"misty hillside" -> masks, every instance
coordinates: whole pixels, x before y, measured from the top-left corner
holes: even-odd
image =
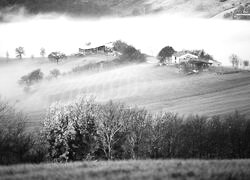
[[[137,15],[150,14],[162,12],[171,13],[182,14],[194,16],[211,17],[227,9],[237,6],[242,3],[250,2],[250,0],[185,0],[52,0],[54,1],[48,0],[0,0],[0,19],[4,20],[4,15],[22,10],[23,11],[28,14],[49,13],[60,13],[67,14],[73,16],[97,17],[106,16],[126,16]]]

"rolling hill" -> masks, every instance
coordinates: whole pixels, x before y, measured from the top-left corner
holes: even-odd
[[[92,17],[115,16],[133,16],[149,14],[162,13],[168,13],[172,14],[204,17],[212,17],[226,10],[248,2],[250,2],[249,0],[209,0],[205,1],[195,0],[90,0],[59,0],[55,1],[41,0],[35,0],[31,1],[27,0],[18,0],[9,1],[5,0],[0,2],[0,19],[3,21],[9,21],[7,20],[13,16],[5,16],[11,14],[18,15],[22,14],[26,16],[30,14],[51,13],[67,14],[71,16],[78,17]]]
[[[41,60],[26,60],[22,62],[10,64],[1,67],[1,75],[8,74],[8,78],[2,79],[0,83],[5,85],[0,88],[1,95],[14,103],[17,108],[29,114],[31,127],[38,126],[44,117],[46,110],[50,104],[56,101],[69,102],[80,96],[92,95],[95,96],[97,101],[102,102],[112,99],[116,101],[121,101],[133,106],[145,107],[152,112],[168,111],[172,112],[176,112],[182,115],[197,114],[212,116],[228,113],[238,110],[250,117],[250,101],[248,97],[250,97],[250,73],[247,71],[234,74],[229,74],[219,75],[207,72],[197,75],[188,76],[178,73],[178,69],[174,67],[161,67],[157,66],[153,57],[149,62],[137,65],[127,65],[112,69],[85,73],[75,73],[63,76],[53,80],[45,80],[38,84],[34,85],[29,93],[25,93],[16,81],[22,76],[35,69],[40,68],[46,75],[52,69],[56,68],[63,72],[68,72],[74,67],[92,62],[99,62],[104,60],[105,56],[94,56],[70,60],[58,65],[47,62],[41,63]]]

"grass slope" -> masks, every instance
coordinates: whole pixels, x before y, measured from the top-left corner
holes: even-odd
[[[113,161],[99,162],[81,162],[61,164],[56,164],[24,165],[4,166],[0,167],[0,176],[2,180],[6,180],[17,179],[21,180],[40,179],[48,179],[52,180],[57,179],[70,179],[75,180],[80,179],[97,180],[113,180],[111,179],[120,180],[147,180],[152,179],[159,180],[167,179],[171,180],[184,179],[196,180],[200,179],[207,180],[213,179],[224,180],[234,179],[235,180],[246,180],[250,179],[250,160],[174,160],[148,160],[144,161],[119,161],[111,162]]]
[[[243,72],[231,74],[218,75],[215,73],[205,73],[197,75],[186,76],[178,72],[178,69],[173,67],[159,67],[151,63],[146,63],[138,65],[129,65],[105,71],[84,73],[62,76],[56,79],[49,81],[45,81],[33,86],[30,93],[24,93],[22,89],[18,86],[17,81],[21,76],[39,67],[41,68],[43,72],[48,73],[50,69],[57,68],[62,72],[68,71],[73,67],[91,62],[98,62],[109,58],[101,56],[94,56],[81,59],[69,59],[65,62],[58,65],[47,62],[42,62],[34,60],[10,64],[2,67],[1,73],[5,78],[1,79],[0,83],[5,85],[0,88],[0,92],[4,98],[8,94],[8,99],[15,103],[16,108],[20,108],[30,116],[30,126],[38,126],[41,121],[44,117],[46,109],[52,103],[56,101],[70,102],[79,96],[90,95],[95,96],[97,101],[103,102],[112,99],[116,101],[121,101],[133,105],[144,107],[153,112],[166,111],[177,112],[183,115],[194,114],[208,115],[209,116],[230,113],[236,109],[250,117],[250,99],[250,72]]]

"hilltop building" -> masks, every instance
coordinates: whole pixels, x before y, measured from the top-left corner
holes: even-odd
[[[87,43],[84,47],[80,48],[79,49],[79,53],[83,55],[97,54],[100,53],[112,53],[113,51],[113,42],[108,42],[110,43],[101,44],[97,44]]]
[[[174,53],[172,57],[172,62],[170,63],[179,64],[182,62],[186,62],[190,60],[198,60],[198,56],[192,54],[184,51],[179,51],[181,52]]]

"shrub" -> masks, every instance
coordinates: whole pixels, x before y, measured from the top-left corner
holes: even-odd
[[[193,69],[189,64],[185,62],[181,62],[179,65],[180,70],[184,73],[188,73],[192,71]]]
[[[249,66],[249,61],[245,60],[244,62],[243,60],[243,64],[245,67]]]
[[[50,71],[50,76],[56,78],[62,73],[57,69],[54,69]]]
[[[224,16],[224,18],[229,19],[227,18],[232,18],[232,13],[225,13]]]
[[[40,148],[34,146],[35,142],[36,142],[34,137],[32,133],[27,132],[26,128],[25,123],[27,119],[24,115],[19,112],[16,112],[11,106],[4,102],[0,100],[0,164],[12,164],[17,163],[36,162],[40,162],[44,160],[44,156],[46,152]],[[37,151],[44,152],[39,154],[38,155]]]
[[[39,69],[35,70],[24,76],[23,75],[19,81],[19,84],[22,85],[24,85],[28,87],[42,80],[44,75],[41,71],[42,70]]]

